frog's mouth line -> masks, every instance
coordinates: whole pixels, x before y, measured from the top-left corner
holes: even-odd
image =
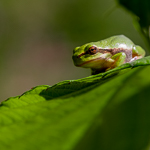
[[[83,64],[76,65],[77,67],[81,67],[91,62],[98,60],[102,60],[102,59],[106,61],[106,60],[110,58],[104,58],[100,57],[98,58],[97,58],[90,60],[87,61],[82,63]]]
[[[112,56],[120,52],[124,52],[127,56],[127,58],[130,58],[130,54],[133,58],[132,53],[131,49],[132,51],[132,49],[119,48],[115,48],[105,49],[99,48],[98,54],[99,52],[103,54],[110,53]],[[103,60],[106,61],[110,58],[108,57],[109,58],[100,57],[98,58],[96,58],[82,63],[82,64],[77,65],[75,66],[81,67],[93,61],[99,60]],[[84,52],[77,56],[79,58],[84,55],[87,54],[89,54],[87,50],[86,52]],[[126,60],[127,62],[130,60]]]

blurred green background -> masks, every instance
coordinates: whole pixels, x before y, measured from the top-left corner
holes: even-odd
[[[1,0],[0,5],[0,68],[1,70],[0,75],[1,101],[2,101],[9,97],[19,95],[37,85],[52,85],[60,81],[76,79],[88,76],[91,74],[90,69],[85,69],[74,67],[72,60],[72,51],[74,47],[79,46],[88,42],[101,40],[110,36],[119,34],[123,34],[130,38],[135,43],[142,46],[145,50],[146,47],[138,32],[134,29],[132,15],[121,7],[113,0],[71,0],[72,1],[66,0],[23,0],[19,1],[11,0],[9,1]]]

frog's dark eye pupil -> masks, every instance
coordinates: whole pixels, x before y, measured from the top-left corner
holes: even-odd
[[[93,46],[88,49],[88,53],[92,55],[97,53],[98,52],[98,48],[95,46]]]

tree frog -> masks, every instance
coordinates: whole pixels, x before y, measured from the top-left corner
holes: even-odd
[[[73,58],[74,65],[78,67],[91,68],[92,72],[92,75],[107,71],[123,64],[129,62],[139,59],[145,56],[145,51],[139,46],[134,44],[130,39],[123,35],[116,35],[100,41],[96,42],[91,42],[83,45],[79,47],[77,47],[73,50],[73,54],[72,58]]]

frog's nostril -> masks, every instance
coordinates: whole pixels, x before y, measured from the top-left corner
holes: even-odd
[[[81,53],[81,54],[76,57],[79,58],[87,53],[85,52]]]

